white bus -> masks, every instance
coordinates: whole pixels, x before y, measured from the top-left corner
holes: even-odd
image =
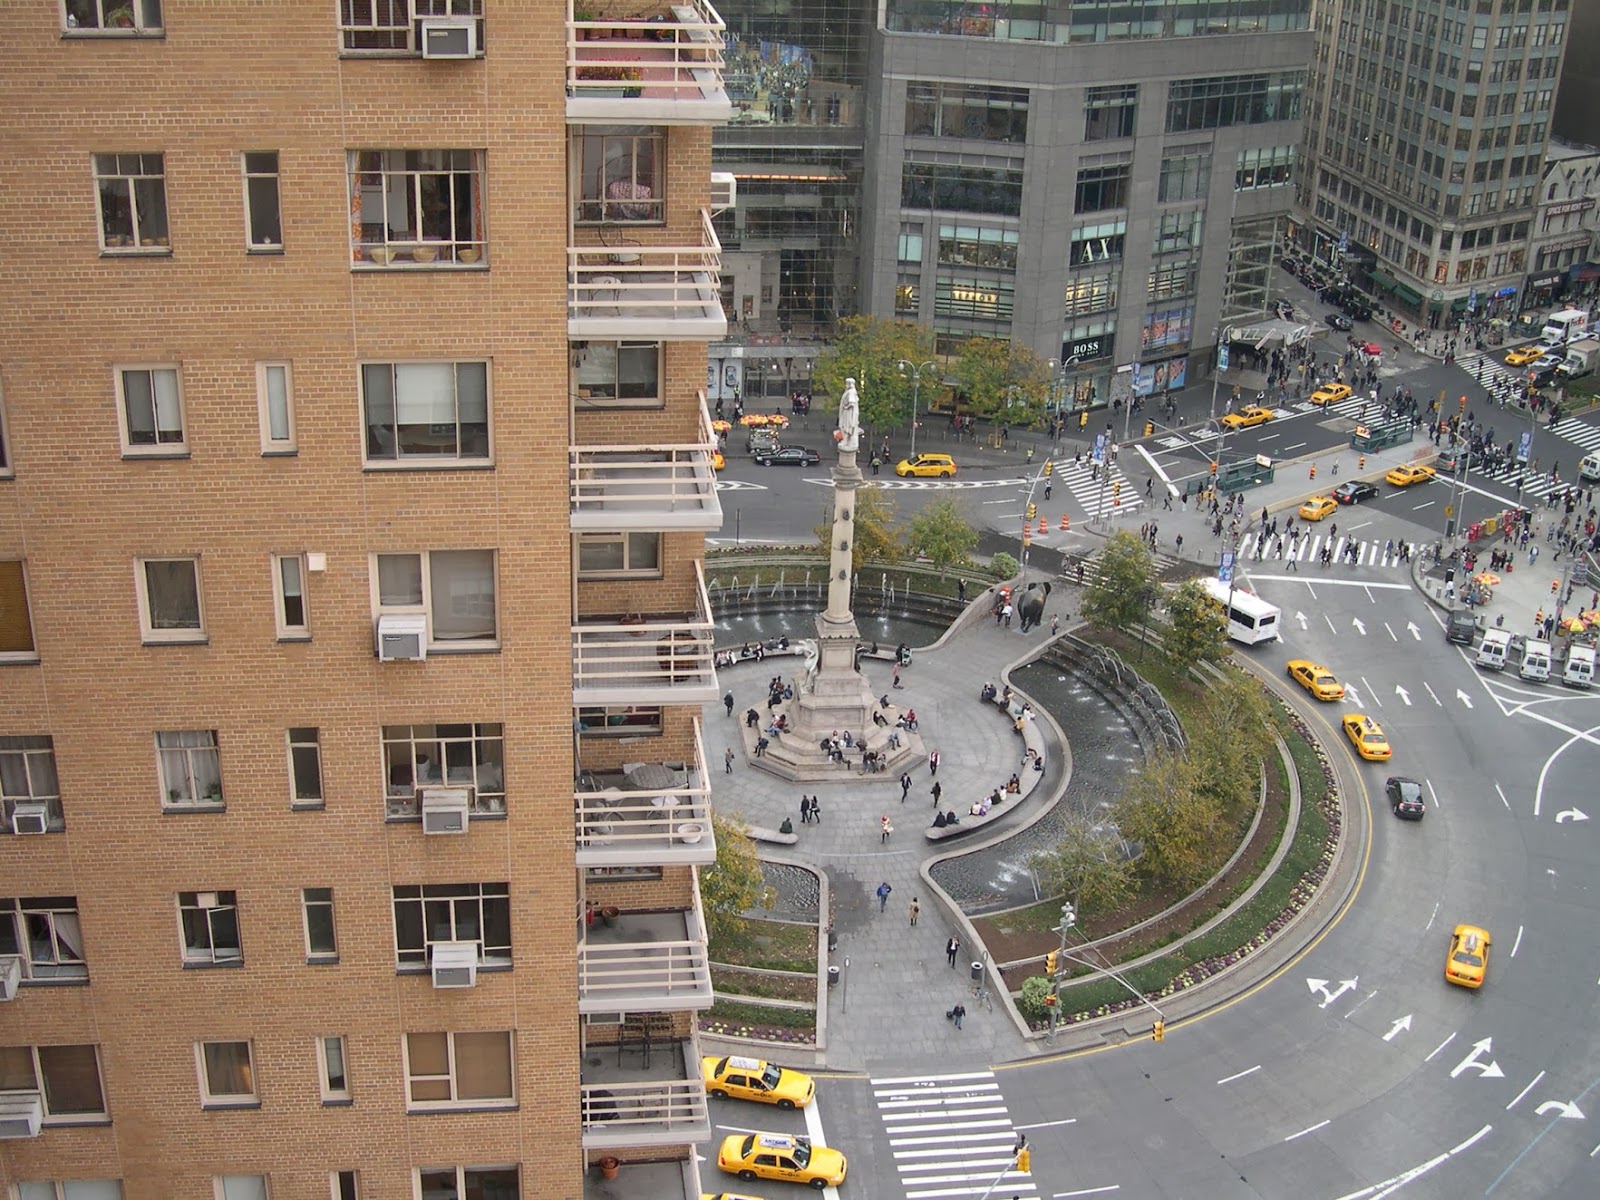
[[[1206,592],[1226,610],[1228,635],[1233,640],[1249,645],[1267,641],[1281,640],[1280,630],[1281,610],[1263,600],[1253,593],[1223,582],[1214,577],[1206,577],[1202,582]]]

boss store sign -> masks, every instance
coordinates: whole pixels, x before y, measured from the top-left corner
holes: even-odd
[[[1062,350],[1063,361],[1074,359],[1083,362],[1110,357],[1113,351],[1114,335],[1103,334],[1064,342]]]

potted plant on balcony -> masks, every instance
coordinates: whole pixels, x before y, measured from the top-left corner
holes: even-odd
[[[641,68],[632,65],[610,64],[597,64],[588,66],[579,66],[578,79],[586,81],[610,81],[621,85],[614,87],[585,87],[580,90],[580,96],[595,98],[617,96],[633,98],[641,95],[643,74]]]
[[[598,1159],[597,1164],[602,1180],[615,1180],[618,1176],[621,1161],[615,1156],[608,1155]]]

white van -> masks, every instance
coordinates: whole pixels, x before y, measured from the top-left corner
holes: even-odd
[[[1509,650],[1510,634],[1502,629],[1492,629],[1485,632],[1483,639],[1479,646],[1476,659],[1476,665],[1489,670],[1500,671],[1505,667]]]
[[[1583,689],[1587,689],[1591,686],[1595,672],[1596,652],[1594,648],[1586,645],[1570,645],[1568,651],[1561,682],[1567,686]]]
[[[1523,680],[1543,681],[1549,678],[1551,666],[1551,646],[1547,641],[1530,639],[1525,642],[1519,674]]]
[[[1578,469],[1580,479],[1587,481],[1600,481],[1600,451],[1586,456],[1580,461]]]
[[[1588,313],[1584,309],[1568,308],[1552,313],[1547,319],[1541,335],[1541,342],[1550,347],[1562,346],[1585,335],[1588,328]]]

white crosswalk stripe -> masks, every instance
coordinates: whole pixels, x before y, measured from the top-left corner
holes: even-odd
[[[1256,558],[1257,534],[1247,531],[1241,538],[1236,551],[1241,563],[1261,562],[1265,563],[1294,561],[1298,563],[1319,564],[1324,549],[1331,550],[1331,566],[1351,566],[1344,556],[1354,547],[1354,565],[1376,568],[1409,568],[1406,560],[1401,557],[1402,544],[1391,540],[1360,539],[1342,535],[1331,539],[1325,531],[1318,530],[1299,538],[1291,551],[1289,539],[1267,539],[1262,558]],[[1407,548],[1413,556],[1417,551],[1418,543],[1412,542]]]
[[[1104,551],[1103,547],[1082,563],[1083,569],[1081,579],[1078,574],[1078,564],[1076,560],[1063,563],[1063,576],[1067,581],[1087,587],[1097,583],[1100,571],[1100,558]],[[1153,553],[1154,574],[1159,578],[1178,565],[1178,559],[1162,553]]]
[[[1492,391],[1496,384],[1504,381],[1520,386],[1525,385],[1527,378],[1526,368],[1512,368],[1503,363],[1503,350],[1470,355],[1456,362],[1466,373]],[[1570,419],[1557,421],[1554,435],[1581,447],[1586,451],[1600,450],[1600,428]],[[1517,415],[1525,419],[1526,409],[1518,409]]]
[[[1111,464],[1109,479],[1103,482],[1095,474],[1093,464],[1087,461],[1076,462],[1072,459],[1056,459],[1053,463],[1053,484],[1058,487],[1065,487],[1091,518],[1107,514],[1127,514],[1144,505],[1144,497],[1115,463]],[[1114,484],[1121,483],[1120,492],[1116,492]]]
[[[887,1131],[889,1145],[907,1200],[954,1200],[961,1197],[982,1197],[997,1179],[1004,1179],[997,1195],[1038,1197],[1038,1189],[1032,1178],[1012,1169],[1016,1131],[992,1071],[950,1074],[872,1079],[873,1095]]]

